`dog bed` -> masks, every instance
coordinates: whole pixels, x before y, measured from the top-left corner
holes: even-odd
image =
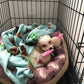
[[[57,56],[56,57],[52,59],[52,61],[48,63],[46,67],[44,67],[36,68],[34,77],[30,79],[29,80],[27,83],[28,84],[42,84],[40,83],[47,84],[56,84],[58,81],[63,75],[67,69],[68,65],[68,56],[66,44],[64,40],[62,42],[61,48],[57,50]],[[3,84],[13,84],[13,83],[7,76],[4,72],[4,71],[1,65],[0,66],[0,82]],[[1,37],[0,39],[1,41]]]
[[[58,81],[63,75],[67,69],[68,65],[68,56],[66,44],[63,38],[61,45],[60,46],[56,51],[56,57],[55,57],[45,66],[37,68],[34,70],[35,74],[34,72],[34,77],[29,79],[27,83],[28,84],[56,84]],[[8,77],[5,73],[1,65],[0,66],[0,82],[3,84],[14,84]],[[0,37],[0,42],[2,42],[1,39]]]

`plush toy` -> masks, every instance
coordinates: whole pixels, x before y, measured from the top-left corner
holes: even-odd
[[[57,32],[55,32],[55,37],[52,38],[52,42],[54,47],[57,48],[60,46],[61,42],[61,41],[63,38],[63,34],[59,34],[59,36]]]
[[[51,56],[49,55],[55,50],[53,49],[51,50],[49,50],[41,54],[41,59],[39,59],[38,63],[41,63],[46,64],[51,60]]]

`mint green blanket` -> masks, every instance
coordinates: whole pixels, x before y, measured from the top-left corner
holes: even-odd
[[[19,27],[18,31],[16,32],[19,34],[14,33],[14,28],[6,31],[2,33],[2,35],[3,45],[0,45],[0,63],[2,66],[7,76],[16,84],[26,84],[29,78],[31,78],[35,75],[31,72],[33,71],[28,67],[28,60],[21,55],[20,53],[22,52],[20,48],[21,45],[25,45],[23,46],[25,47],[28,54],[28,55],[31,54],[31,53],[34,48],[34,46],[29,46],[28,43],[35,43],[37,39],[38,39],[42,36],[47,34],[51,34],[55,32],[56,30],[56,26],[53,24],[51,22],[49,26],[45,25],[39,25],[39,26],[35,23],[31,26],[26,26],[25,24],[21,24]],[[11,53],[10,49],[14,47],[17,47],[18,51],[19,52],[15,55],[11,54]],[[15,42],[15,44],[11,43],[9,39],[12,38]],[[13,72],[8,69],[8,67],[13,68]]]

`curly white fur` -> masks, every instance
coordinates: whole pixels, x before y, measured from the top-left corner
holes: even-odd
[[[51,38],[49,35],[45,35],[41,37],[40,37],[37,42],[37,44],[35,48],[31,54],[30,54],[29,58],[32,63],[34,67],[38,67],[43,65],[44,64],[40,64],[38,63],[39,59],[42,59],[43,63],[45,64],[49,62],[51,58],[51,56],[50,55],[46,57],[42,58],[42,56],[41,55],[43,51],[45,51],[50,50],[54,48],[52,43]]]

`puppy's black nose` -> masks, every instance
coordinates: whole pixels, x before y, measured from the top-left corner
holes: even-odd
[[[52,47],[50,47],[49,50],[52,50]]]

